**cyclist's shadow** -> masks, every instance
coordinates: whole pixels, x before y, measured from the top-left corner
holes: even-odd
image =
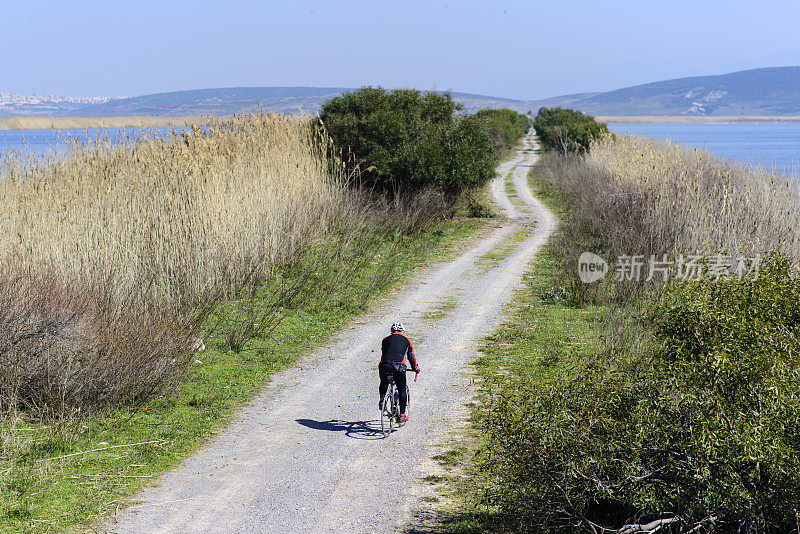
[[[335,419],[327,421],[319,421],[308,419],[296,419],[296,423],[315,430],[321,430],[337,432],[342,432],[348,437],[356,439],[363,439],[367,440],[374,439],[382,439],[384,436],[381,427],[380,420],[362,421],[344,421]]]

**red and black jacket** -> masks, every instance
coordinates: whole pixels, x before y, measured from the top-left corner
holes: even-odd
[[[400,332],[395,332],[384,338],[382,342],[382,349],[381,364],[389,364],[404,371],[408,362],[411,370],[418,371],[419,367],[416,358],[411,341],[405,335]]]

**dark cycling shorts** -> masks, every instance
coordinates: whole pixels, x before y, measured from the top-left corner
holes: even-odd
[[[403,364],[380,363],[378,368],[381,384],[388,384],[388,376],[393,376],[395,384],[398,386],[399,391],[405,390],[406,384],[406,366]]]

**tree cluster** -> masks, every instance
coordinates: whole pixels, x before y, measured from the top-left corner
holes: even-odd
[[[541,107],[533,123],[540,146],[546,150],[557,151],[564,154],[588,151],[593,140],[609,134],[609,131],[605,123],[598,123],[592,116],[586,115],[579,111],[560,107],[552,108]]]
[[[366,87],[329,100],[322,106],[319,117],[322,126],[330,137],[342,160],[353,170],[358,170],[362,184],[393,194],[410,194],[431,187],[435,187],[448,193],[457,194],[485,184],[495,175],[494,146],[483,122],[478,117],[459,114],[460,107],[449,94],[403,89],[387,91],[382,88]]]
[[[475,114],[479,119],[483,120],[489,131],[490,135],[498,153],[512,149],[518,140],[527,134],[531,126],[531,121],[528,116],[509,109],[482,109]]]

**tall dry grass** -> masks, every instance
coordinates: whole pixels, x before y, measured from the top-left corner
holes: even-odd
[[[766,254],[780,248],[796,262],[800,261],[800,196],[796,179],[714,157],[706,151],[687,148],[677,144],[640,137],[619,136],[615,139],[606,138],[595,145],[584,162],[595,177],[604,174],[611,178],[614,187],[635,197],[632,209],[639,210],[643,219],[640,231],[646,232],[645,240],[655,253],[685,254],[722,252],[747,255]]]
[[[164,387],[184,370],[198,341],[193,338],[221,300],[240,299],[226,325],[231,346],[239,349],[248,337],[279,322],[285,306],[345,279],[358,265],[336,264],[343,250],[357,248],[368,253],[379,241],[369,227],[401,221],[408,230],[437,215],[426,214],[420,206],[394,214],[386,202],[349,186],[337,163],[326,160],[327,140],[311,137],[306,119],[257,112],[162,137],[151,134],[140,140],[122,139],[67,143],[64,152],[43,158],[16,153],[0,158],[0,399],[0,410],[18,406],[43,415],[74,413],[104,404],[135,402]],[[294,277],[266,293],[260,289],[282,266],[295,265]]]
[[[602,253],[612,262],[622,256],[643,255],[648,263],[652,257],[675,262],[680,256],[723,254],[734,257],[765,256],[779,249],[792,260],[797,268],[800,263],[800,191],[794,178],[716,158],[704,151],[642,137],[616,136],[598,141],[585,156],[545,155],[539,167],[539,176],[565,197],[572,209],[566,223],[568,230],[556,236],[569,287],[576,300],[594,299],[604,292],[602,287],[585,285],[578,280],[575,265],[580,254],[587,249]],[[643,284],[617,284],[613,296],[632,301],[638,300]],[[642,279],[650,274],[645,270]]]
[[[32,157],[5,158],[0,164],[0,194],[4,200],[0,205],[0,263],[33,268],[47,265],[78,286],[104,289],[115,302],[155,302],[184,313],[211,292],[222,290],[228,297],[252,276],[265,275],[271,267],[296,253],[300,244],[325,227],[337,204],[337,189],[343,186],[331,179],[317,143],[309,139],[304,121],[279,115],[257,114],[182,133],[174,132],[164,139],[153,138],[140,142],[72,144],[65,154],[41,162]]]

